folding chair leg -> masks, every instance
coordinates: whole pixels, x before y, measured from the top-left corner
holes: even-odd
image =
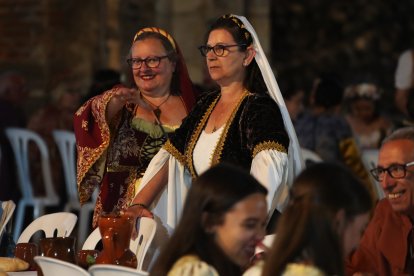
[[[87,206],[83,206],[83,208],[80,209],[79,216],[78,236],[78,246],[80,249],[83,243],[84,243],[86,239],[88,234],[89,224],[89,220],[91,213],[90,209],[86,208],[85,207]]]
[[[24,221],[24,215],[26,206],[25,202],[20,201],[17,208],[17,213],[14,230],[13,234],[13,238],[16,243],[21,233]]]

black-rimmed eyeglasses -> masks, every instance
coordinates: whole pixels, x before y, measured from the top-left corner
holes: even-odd
[[[385,172],[387,172],[391,177],[396,179],[400,179],[405,177],[407,172],[407,167],[412,166],[414,165],[414,161],[404,164],[394,164],[390,166],[387,168],[378,167],[371,170],[370,171],[373,177],[378,181],[383,181]]]
[[[159,65],[162,59],[166,58],[169,56],[167,55],[163,56],[154,56],[148,57],[144,59],[138,58],[131,58],[127,59],[127,63],[134,69],[139,69],[141,68],[143,63],[145,63],[146,66],[150,68],[157,68]]]
[[[213,51],[215,55],[220,57],[225,56],[225,55],[228,51],[228,48],[235,47],[242,47],[247,45],[245,44],[240,44],[226,45],[218,44],[214,46],[204,45],[198,47],[198,48],[202,56],[206,57],[209,51]]]

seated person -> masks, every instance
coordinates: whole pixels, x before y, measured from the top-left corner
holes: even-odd
[[[187,276],[192,275],[240,275],[249,262],[255,251],[255,246],[264,238],[267,212],[266,194],[268,190],[246,171],[224,163],[220,164],[209,169],[198,177],[192,185],[189,190],[181,218],[172,237],[167,243],[153,267],[151,275]]]
[[[360,246],[349,258],[347,264],[347,275],[352,275],[357,272],[379,275],[414,275],[414,226],[413,224],[414,216],[414,127],[400,128],[394,132],[384,140],[379,152],[378,163],[378,167],[370,171],[375,179],[380,182],[385,194],[385,198],[379,201],[376,207],[372,218],[361,240]]]
[[[406,127],[410,127],[408,126],[414,127],[414,88],[411,88],[408,97],[408,99],[406,107],[407,111],[407,116],[403,118],[399,121],[397,122],[396,127],[397,128]]]
[[[368,222],[372,205],[370,195],[361,182],[347,169],[339,165],[328,163],[318,163],[309,167],[298,176],[291,189],[290,203],[281,217],[276,230],[276,237],[271,249],[265,256],[265,262],[259,262],[245,273],[244,276],[264,275],[344,275],[344,266],[345,256],[357,247],[362,231]]]
[[[305,112],[295,123],[295,129],[301,147],[314,151],[318,155],[325,161],[343,164],[350,168],[364,183],[370,192],[374,201],[377,197],[376,192],[369,176],[368,172],[363,163],[351,129],[345,118],[341,115],[340,111],[343,94],[343,87],[339,78],[334,74],[325,74],[315,81],[311,94],[310,102],[311,106],[309,112]]]
[[[345,102],[348,109],[346,118],[351,128],[358,145],[361,150],[370,149],[378,149],[383,139],[390,134],[392,126],[391,121],[380,113],[380,108],[379,104],[380,98],[380,92],[378,86],[372,82],[361,82],[348,86],[345,92]]]
[[[281,81],[280,84],[282,95],[284,99],[288,113],[294,123],[304,110],[305,108],[305,99],[306,93],[304,88],[302,85],[298,85],[292,81]]]

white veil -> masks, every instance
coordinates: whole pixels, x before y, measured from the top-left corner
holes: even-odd
[[[304,167],[301,151],[294,128],[283,98],[274,75],[254,29],[247,19],[243,16],[233,15],[241,20],[245,27],[249,32],[252,35],[254,48],[256,52],[255,59],[259,67],[270,95],[279,106],[283,119],[285,128],[289,136],[290,142],[288,152],[288,183],[289,187],[293,183],[294,177],[298,175]]]

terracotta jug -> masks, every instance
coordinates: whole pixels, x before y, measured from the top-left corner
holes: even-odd
[[[113,264],[125,266],[133,268],[137,268],[137,260],[136,256],[129,248],[131,235],[132,233],[134,221],[133,217],[125,215],[113,214],[106,214],[99,217],[98,224],[102,238],[103,249],[96,259],[96,264]]]

